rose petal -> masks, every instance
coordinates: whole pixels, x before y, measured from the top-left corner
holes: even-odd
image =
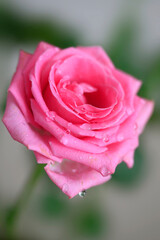
[[[138,113],[137,120],[136,119],[138,130],[138,134],[141,134],[144,128],[152,113],[154,108],[154,103],[155,102],[144,99],[140,98],[137,96],[136,95],[137,104],[139,105],[139,109]]]
[[[26,121],[31,123],[31,124],[35,125],[32,114],[31,113],[28,106],[28,100],[26,97],[24,83],[24,81],[22,73],[23,69],[29,60],[30,60],[31,56],[31,55],[26,53],[22,51],[20,52],[19,61],[17,67],[16,72],[13,77],[11,84],[8,90],[12,95],[16,101],[18,105],[26,119]]]
[[[69,198],[72,198],[80,192],[89,188],[103,183],[107,181],[112,177],[110,176],[104,177],[98,172],[82,164],[73,162],[68,160],[64,160],[60,166],[54,168],[54,163],[49,163],[45,168],[46,172],[50,178],[58,187],[62,189],[63,192],[69,196]],[[61,171],[57,171],[56,168],[60,168]]]
[[[44,93],[44,98],[45,102],[50,110],[55,111],[58,115],[71,122],[72,120],[72,123],[80,123],[85,121],[86,123],[86,120],[84,119],[75,112],[64,103],[61,98],[56,87],[54,79],[55,77],[55,71],[57,66],[55,64],[50,71],[49,80],[49,85],[46,89]]]
[[[69,159],[86,165],[102,173],[102,176],[105,168],[105,173],[106,175],[114,173],[115,170],[118,164],[122,161],[124,156],[131,150],[135,149],[138,145],[138,141],[136,135],[134,139],[128,139],[122,142],[119,142],[115,144],[112,144],[108,146],[108,150],[104,153],[98,154],[93,154],[74,149],[71,149],[66,147],[58,142],[54,139],[50,140],[50,145],[54,156],[61,158]]]
[[[58,126],[55,122],[51,121],[47,121],[45,114],[42,111],[38,105],[35,100],[31,100],[31,105],[35,121],[46,130],[50,133],[59,141],[66,146],[69,147],[79,150],[80,150],[93,153],[98,153],[105,152],[107,148],[103,147],[99,147],[90,143],[87,143],[82,140],[75,137],[69,134],[64,130]]]
[[[76,79],[76,83],[85,83],[91,85],[96,88],[97,88],[97,92],[93,92],[91,95],[86,93],[87,98],[93,101],[92,102],[96,100],[101,105],[96,110],[98,114],[98,109],[99,109],[99,114],[102,118],[102,111],[101,106],[102,108],[102,102],[105,103],[106,109],[102,110],[106,112],[103,116],[108,117],[108,115],[116,104],[117,101],[119,106],[124,97],[123,89],[117,80],[111,75],[106,73],[105,69],[100,65],[99,66],[94,59],[86,58],[79,56],[72,56],[67,59],[61,64],[59,66],[57,71],[55,71],[54,76],[50,74],[50,84],[51,84],[50,88],[56,100],[58,97],[58,102],[53,101],[49,101],[51,110],[55,110],[54,107],[62,101],[56,92],[57,91],[55,83],[61,80],[66,76],[72,84]],[[84,119],[88,120],[92,120],[92,115],[87,112],[79,111],[80,105],[74,110],[77,111],[82,118],[84,123]],[[66,112],[65,105],[61,103],[62,106],[64,106],[63,109],[58,106],[58,111]],[[106,90],[113,88],[116,94],[114,94],[110,94],[114,92]],[[111,115],[115,116],[119,111],[114,111]],[[111,103],[112,109],[107,109]],[[90,108],[93,108],[92,103],[91,105],[89,101]],[[93,95],[97,94],[99,92],[98,96],[99,97]],[[97,116],[98,122],[99,120],[99,116]],[[60,80],[53,80],[54,78]],[[106,91],[103,91],[105,87]],[[91,98],[92,94],[94,98]],[[51,108],[51,104],[54,106]],[[88,116],[85,118],[85,114]],[[58,112],[59,116],[61,114]],[[48,96],[48,94],[45,95]],[[66,115],[65,118],[66,120]]]
[[[124,88],[125,90],[125,87],[129,84],[131,86],[132,90],[132,94],[135,95],[136,95],[142,84],[142,82],[141,81],[126,73],[121,70],[117,69],[115,71],[116,75],[118,78],[118,79]]]
[[[31,74],[30,77],[31,85],[31,89],[34,99],[38,102],[41,107],[41,108],[44,112],[48,112],[49,110],[42,96],[42,93],[40,87],[36,81],[35,77]]]
[[[90,47],[79,47],[77,48],[84,52],[96,59],[96,60],[102,64],[103,64],[104,67],[108,69],[106,70],[110,69],[113,69],[114,67],[113,63],[112,62],[106,53],[103,49],[102,47],[98,46],[94,46]]]
[[[36,61],[35,66],[33,70],[34,77],[38,84],[41,89],[42,92],[48,83],[48,79],[50,70],[52,66],[53,65],[55,60],[54,59],[55,54],[56,54],[60,51],[59,48],[55,47],[53,47],[48,49],[39,56]]]
[[[30,60],[23,70],[23,73],[25,85],[25,91],[28,99],[30,99],[32,97],[31,88],[31,84],[29,80],[29,75],[30,77],[31,70],[33,70],[38,59],[42,54],[43,56],[43,53],[49,49],[54,52],[54,51],[57,52],[58,50],[58,48],[53,46],[49,44],[44,42],[40,42],[37,47],[35,51],[31,56]]]
[[[47,142],[49,142],[51,137],[47,135],[46,134],[45,132],[41,130],[41,131],[33,127],[29,124],[27,123],[26,119],[21,111],[17,105],[17,104],[14,98],[10,92],[8,94],[6,110],[2,120],[12,137],[17,141],[23,144],[29,149],[37,152],[51,159],[53,158],[54,159],[51,150],[50,152],[50,147]]]
[[[124,103],[124,107],[125,107],[128,114],[129,115],[131,115],[132,114],[134,110],[134,105],[133,107],[134,101],[134,99],[135,95],[140,87],[141,86],[141,82],[138,80],[134,78],[128,74],[125,73],[117,69],[113,71],[113,73],[115,77],[120,83],[123,88],[125,94]]]
[[[51,161],[57,162],[61,163],[63,159],[53,156],[52,155],[52,159],[49,158],[39,153],[34,151],[34,153],[36,157],[37,163],[42,164],[47,164]]]
[[[132,168],[134,164],[134,155],[135,149],[131,151],[130,151],[124,156],[123,160],[127,165],[129,168]]]

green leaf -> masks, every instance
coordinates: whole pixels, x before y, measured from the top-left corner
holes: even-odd
[[[106,227],[106,220],[105,222],[102,214],[100,210],[97,206],[88,206],[88,205],[84,207],[86,208],[81,209],[81,211],[77,213],[77,214],[74,219],[73,226],[74,224],[74,229],[76,233],[82,236],[94,238],[92,237],[98,237],[103,233],[104,229],[104,221]]]
[[[133,19],[125,19],[121,21],[115,29],[115,31],[113,34],[112,38],[108,47],[106,47],[106,50],[110,57],[114,63],[116,67],[131,74],[136,75],[137,75],[137,69],[135,69],[131,55],[132,44],[134,41],[136,35],[137,37],[138,32],[137,25]]]
[[[40,206],[39,205],[39,210],[43,217],[49,218],[49,219],[53,218],[62,217],[64,216],[68,208],[68,204],[67,203],[64,199],[60,197],[56,194],[54,196],[54,192],[50,192],[41,197]]]
[[[55,21],[43,18],[36,19],[31,17],[29,18],[21,16],[8,7],[1,6],[0,9],[0,36],[1,40],[4,40],[10,42],[16,41],[14,42],[19,43],[36,43],[36,44],[41,41],[45,41],[52,44],[60,47],[63,48],[77,45],[77,41],[75,35],[71,29],[64,25],[65,24],[61,25]]]

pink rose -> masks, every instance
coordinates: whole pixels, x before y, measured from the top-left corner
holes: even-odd
[[[3,119],[5,125],[13,138],[26,146],[34,152],[38,163],[46,164],[45,170],[52,181],[66,194],[71,198],[80,192],[91,187],[108,181],[119,163],[123,161],[131,168],[134,162],[134,153],[135,149],[138,145],[138,138],[150,116],[153,109],[153,102],[141,98],[136,95],[141,83],[133,77],[115,68],[112,62],[101,47],[83,47],[60,49],[46,43],[41,42],[33,54],[26,53],[21,51],[17,68],[8,91],[7,107]]]

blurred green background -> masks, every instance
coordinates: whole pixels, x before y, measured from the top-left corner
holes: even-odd
[[[62,48],[80,45],[101,45],[106,51],[116,66],[142,80],[143,84],[138,95],[155,101],[155,111],[144,133],[140,138],[140,147],[136,150],[134,168],[128,169],[124,163],[119,165],[110,182],[88,190],[85,198],[76,197],[70,201],[49,179],[43,171],[39,170],[42,175],[36,183],[32,178],[35,187],[29,199],[24,195],[26,203],[17,219],[15,230],[15,239],[43,239],[47,240],[95,239],[126,240],[131,239],[159,240],[160,232],[160,218],[159,157],[160,128],[159,124],[160,116],[160,100],[159,96],[160,86],[160,30],[159,26],[160,20],[160,1],[130,1],[126,0],[102,1],[84,1],[78,2],[73,0],[60,2],[47,0],[43,3],[37,0],[33,1],[8,0],[0,3],[0,80],[1,86],[0,91],[0,108],[2,117],[5,106],[7,88],[18,61],[18,50],[23,49],[32,53],[37,44],[42,40]],[[22,146],[12,140],[4,126],[1,123],[1,139],[0,196],[0,239],[9,239],[10,224],[15,213],[15,204],[36,164],[33,154],[28,151]]]

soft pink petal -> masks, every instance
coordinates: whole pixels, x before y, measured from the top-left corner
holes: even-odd
[[[58,69],[55,74],[56,79],[60,79],[65,76],[68,76],[71,82],[76,80],[77,83],[86,83],[93,86],[94,87],[99,87],[99,85],[104,86],[104,85],[106,82],[106,73],[104,69],[101,65],[97,64],[97,62],[93,59],[86,56],[86,57],[79,55],[75,55],[77,56],[72,56],[68,58],[63,62],[59,65]]]
[[[152,101],[147,100],[142,98],[136,97],[137,101],[138,106],[139,104],[139,109],[137,119],[137,123],[138,133],[141,134],[144,128],[152,113],[154,108],[154,102]]]
[[[68,78],[68,82],[74,83],[75,79],[77,84],[85,83],[93,86],[98,91],[91,93],[86,93],[86,104],[91,104],[90,109],[94,104],[96,108],[97,107],[96,111],[98,116],[96,117],[99,123],[99,118],[103,117],[107,119],[110,112],[111,112],[110,122],[112,122],[112,117],[119,113],[119,111],[110,111],[114,108],[117,102],[119,106],[123,100],[124,96],[123,89],[120,84],[111,74],[107,74],[105,70],[102,66],[97,64],[97,63],[94,59],[80,56],[72,56],[64,61],[52,75],[52,77],[50,72],[50,88],[56,100],[58,97],[58,103],[55,104],[55,101],[49,101],[51,110],[56,110],[54,109],[58,104],[58,111],[66,112],[66,108],[67,109],[57,93],[56,82],[58,82],[65,77]],[[92,113],[95,114],[94,108],[90,115],[89,111],[83,111],[78,108],[83,106],[77,106],[77,109],[75,106],[75,110],[83,119],[90,120],[97,116],[92,117]],[[121,112],[123,108],[116,106],[116,109],[121,109]],[[102,117],[102,111],[106,111]],[[46,100],[48,95],[47,93],[45,96]],[[100,109],[105,106],[104,110]],[[112,109],[110,109],[110,105],[112,105]],[[59,103],[61,103],[61,107],[60,108]],[[85,104],[83,109],[85,110]],[[86,113],[86,118],[84,117]],[[51,103],[53,106],[52,108]],[[65,117],[66,120],[66,113]],[[54,78],[54,83],[53,81]],[[87,101],[88,98],[88,103]],[[62,108],[63,105],[63,110]]]
[[[117,143],[112,144],[109,146],[108,147],[108,156],[111,160],[113,165],[116,168],[117,165],[122,162],[127,154],[131,151],[131,152],[137,148],[139,143],[138,142],[138,138],[136,135],[135,137],[131,139],[127,139],[124,141]],[[130,164],[129,161],[127,162],[128,166]]]
[[[37,47],[35,51],[31,56],[31,59],[30,60],[23,70],[23,73],[25,85],[25,91],[28,99],[30,99],[32,96],[31,89],[31,85],[29,79],[31,71],[33,70],[35,66],[37,61],[42,54],[43,56],[43,53],[47,51],[48,52],[49,48],[51,52],[57,52],[58,50],[58,48],[53,46],[49,44],[44,42],[40,42]]]
[[[52,159],[49,158],[39,153],[34,151],[34,153],[36,157],[37,163],[42,164],[47,164],[51,161],[57,162],[61,163],[63,159],[53,156],[52,155]]]
[[[63,145],[54,139],[53,138],[50,142],[50,144],[52,151],[53,155],[58,157],[61,158],[70,159],[70,160],[78,162],[88,166],[100,172],[102,167],[105,167],[109,173],[113,173],[115,169],[115,166],[112,166],[112,163],[109,157],[108,156],[108,151],[107,151],[103,154],[104,153],[98,154],[90,153],[75,149],[72,149]],[[108,176],[108,173],[107,174]]]
[[[60,50],[60,49],[56,47],[52,48],[54,47],[48,49],[40,55],[37,59],[34,67],[33,72],[35,79],[39,86],[42,92],[48,83],[49,73],[51,68],[54,64],[55,62],[54,57]]]
[[[11,84],[8,90],[14,97],[18,105],[22,112],[25,117],[26,121],[32,123],[34,126],[34,122],[33,117],[29,108],[29,106],[28,99],[26,98],[24,82],[23,74],[22,73],[23,69],[30,60],[31,56],[31,55],[22,51],[20,52],[19,61],[17,67],[16,72],[13,77]]]
[[[60,116],[64,118],[64,119],[73,123],[81,123],[87,120],[85,120],[70,108],[63,102],[57,89],[55,82],[55,73],[56,69],[59,65],[56,64],[52,66],[49,76],[49,85],[46,89],[44,93],[44,99],[49,109],[49,110],[54,111]]]
[[[119,142],[115,144],[112,144],[108,146],[108,150],[104,153],[98,154],[93,154],[74,149],[71,149],[66,147],[55,140],[50,141],[50,144],[53,154],[54,155],[60,158],[70,159],[70,160],[78,162],[86,165],[102,173],[102,175],[106,176],[106,175],[114,173],[115,170],[118,164],[122,161],[124,156],[131,150],[135,149],[138,145],[138,140],[135,135],[135,139],[128,139],[122,142]]]
[[[44,112],[48,112],[49,110],[43,98],[42,93],[40,87],[36,81],[35,77],[31,74],[30,76],[31,86],[31,90],[34,98],[38,103],[41,107],[41,108]]]
[[[93,46],[89,47],[79,47],[77,48],[84,52],[96,59],[97,61],[104,65],[107,69],[107,70],[110,69],[114,68],[114,66],[112,62],[106,53],[103,49],[102,47],[98,46]]]
[[[113,74],[117,80],[121,85],[123,88],[125,94],[124,103],[124,107],[129,115],[131,115],[134,111],[134,105],[133,107],[134,102],[134,98],[141,85],[141,82],[138,80],[134,78],[128,74],[125,73],[119,70],[115,69],[113,72]]]
[[[75,149],[93,153],[100,153],[106,151],[106,148],[104,147],[99,147],[90,143],[85,142],[82,140],[71,135],[67,132],[61,128],[53,121],[47,121],[47,119],[45,115],[42,111],[39,106],[34,99],[33,101],[32,99],[31,104],[33,113],[35,121],[47,131],[52,134],[55,138],[63,144],[68,147],[74,148]]]
[[[103,183],[107,181],[112,177],[110,176],[104,177],[98,172],[82,164],[70,161],[71,160],[65,160],[60,164],[50,163],[49,162],[45,168],[46,171],[51,180],[67,195],[70,197],[68,198],[72,198],[75,196],[80,192],[89,188]]]
[[[23,144],[29,149],[37,152],[51,159],[52,159],[53,156],[49,146],[48,143],[49,142],[51,137],[47,135],[45,135],[44,131],[41,130],[31,126],[32,125],[28,124],[25,117],[17,105],[14,98],[10,92],[8,94],[6,110],[2,120],[12,137],[17,141]]]
[[[123,85],[125,89],[125,85],[129,84],[132,88],[132,94],[135,95],[136,95],[142,84],[142,82],[141,81],[126,73],[121,70],[117,69],[115,70],[117,78],[118,76],[121,78],[118,78],[121,83],[123,84]]]
[[[135,149],[130,151],[124,156],[123,160],[127,165],[129,168],[132,168],[134,164],[134,157]]]
[[[82,129],[76,125],[72,123],[67,121],[58,115],[57,114],[57,113],[53,111],[50,111],[46,113],[47,115],[48,121],[50,121],[54,120],[58,125],[64,128],[65,128],[68,133],[72,133],[73,135],[78,137],[87,136],[95,136],[97,132],[93,131]]]

